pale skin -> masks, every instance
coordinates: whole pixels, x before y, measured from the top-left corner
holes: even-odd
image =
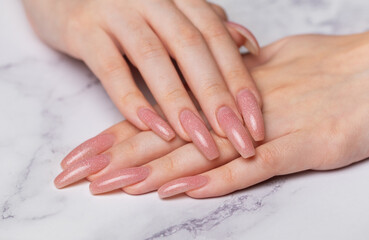
[[[226,137],[225,133],[219,125],[216,115],[219,108],[223,106],[229,106],[242,122],[242,117],[238,110],[236,100],[237,94],[244,89],[250,90],[261,108],[261,98],[252,78],[242,60],[238,47],[245,43],[254,54],[258,53],[258,43],[238,33],[227,21],[225,13],[220,7],[202,0],[106,0],[102,1],[92,0],[23,0],[27,14],[34,29],[41,39],[54,48],[73,57],[84,61],[100,80],[112,100],[128,121],[140,130],[149,130],[148,124],[143,122],[138,113],[139,109],[154,109],[145,98],[134,82],[125,56],[138,68],[172,128],[183,140],[192,141],[180,122],[180,113],[187,108],[200,118],[199,113],[187,92],[171,60],[175,59],[179,66],[187,84],[200,104],[205,117],[218,136]],[[167,142],[175,136],[167,129]],[[263,136],[259,136],[256,140],[262,140]]]
[[[127,122],[122,122],[106,130],[116,136],[115,145],[106,151],[113,157],[107,168],[94,175],[89,175],[88,180],[93,181],[106,174],[117,169],[141,166],[150,166],[150,174],[147,179],[122,189],[129,194],[142,194],[157,190],[164,184],[183,177],[201,175],[207,178],[208,182],[199,188],[185,192],[189,196],[195,198],[204,198],[220,196],[246,188],[275,176],[284,175],[307,170],[328,170],[344,167],[369,157],[369,58],[369,33],[340,36],[304,35],[285,38],[261,49],[260,57],[247,55],[243,58],[245,65],[249,68],[263,99],[263,111],[266,127],[266,137],[264,142],[258,144],[255,156],[249,159],[242,159],[227,139],[212,134],[220,150],[220,158],[211,162],[206,160],[193,145],[178,138],[171,142],[165,142],[150,131],[140,131]]]

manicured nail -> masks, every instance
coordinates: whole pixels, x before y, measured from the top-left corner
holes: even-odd
[[[86,141],[77,147],[73,150],[62,160],[61,165],[63,169],[67,168],[75,162],[89,158],[101,153],[113,146],[115,140],[115,136],[112,134],[103,134],[96,136]]]
[[[194,176],[186,177],[182,178],[171,181],[165,184],[158,189],[158,193],[161,199],[162,198],[166,198],[185,192],[202,187],[208,183],[208,178],[204,176],[200,175],[196,175],[198,176]]]
[[[159,136],[164,139],[164,140],[169,141],[175,137],[175,133],[168,123],[163,120],[158,114],[147,108],[142,108],[138,110],[138,117],[154,132]]]
[[[118,189],[137,183],[144,180],[148,177],[150,173],[150,169],[147,167],[135,167],[133,168],[120,169],[109,173],[100,177],[94,181],[90,185],[90,190],[92,194],[99,194],[112,191]]]
[[[55,178],[54,183],[57,188],[62,188],[66,186],[76,182],[92,174],[94,174],[106,167],[110,162],[110,155],[106,154],[95,156],[90,158],[79,161],[71,165],[61,173]]]
[[[220,125],[226,134],[227,138],[230,140],[233,145],[243,158],[247,158],[255,155],[255,150],[252,142],[248,134],[246,129],[236,115],[232,109],[226,106],[219,108],[217,114],[217,118]]]
[[[260,141],[264,139],[265,134],[264,123],[261,110],[254,95],[250,90],[246,89],[244,89],[239,92],[237,96],[237,100],[239,107],[240,108],[246,125],[251,135],[255,141]]]
[[[260,47],[255,37],[251,32],[250,30],[239,24],[232,22],[229,21],[225,23],[227,24],[227,25],[235,30],[245,38],[245,42],[243,45],[254,55],[259,55],[260,51]]]
[[[210,133],[206,127],[202,120],[189,110],[183,110],[180,115],[180,120],[185,130],[193,142],[197,147],[204,155],[207,159],[212,160],[219,157],[219,152],[217,147]]]

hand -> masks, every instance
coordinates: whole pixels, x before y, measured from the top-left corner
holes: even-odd
[[[107,159],[105,165],[90,172],[77,176],[80,168],[88,163],[97,163],[96,159],[84,160],[82,156],[57,177],[55,183],[60,188],[86,176],[93,181],[90,186],[91,191],[96,194],[120,188],[131,194],[141,194],[158,189],[159,195],[164,198],[183,192],[194,198],[204,198],[224,195],[234,191],[248,187],[277,175],[282,175],[307,170],[328,170],[346,166],[369,157],[369,94],[369,60],[367,56],[369,52],[369,33],[345,36],[325,36],[311,35],[288,37],[263,48],[259,57],[245,55],[244,62],[250,68],[263,97],[264,103],[263,112],[266,124],[266,141],[256,148],[256,155],[249,159],[240,158],[230,143],[226,139],[214,136],[221,153],[219,159],[209,162],[194,148],[193,144],[181,142],[166,143],[149,132],[142,132],[131,138],[116,144],[101,155]],[[109,130],[113,135],[120,129],[119,125]]]
[[[253,81],[243,62],[237,46],[243,44],[254,54],[258,54],[259,48],[257,42],[250,32],[238,24],[227,22],[224,11],[218,6],[208,3],[204,0],[107,0],[103,1],[89,0],[24,0],[26,10],[33,26],[40,37],[47,43],[57,49],[85,62],[100,80],[112,100],[125,117],[135,126],[142,130],[152,130],[164,139],[168,141],[174,138],[176,132],[187,141],[193,141],[208,159],[216,159],[219,155],[219,151],[180,79],[170,57],[176,60],[189,87],[200,104],[209,123],[218,135],[229,138],[243,157],[249,157],[255,153],[251,140],[244,127],[237,128],[237,134],[242,138],[236,139],[235,133],[230,131],[225,118],[231,117],[242,124],[242,119],[237,109],[236,100],[249,130],[254,140],[259,141],[264,138],[264,128],[260,107],[261,100]],[[139,70],[175,132],[152,108],[135,84],[123,53]]]

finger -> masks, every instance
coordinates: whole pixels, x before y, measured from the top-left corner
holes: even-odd
[[[134,59],[149,88],[171,124],[176,130],[179,135],[186,140],[190,140],[194,141],[202,152],[211,160],[217,158],[219,154],[215,144],[208,130],[200,119],[197,111],[181,81],[177,73],[165,48],[159,39],[145,21],[139,17],[132,16],[134,23],[130,23],[127,21],[119,21],[119,25],[115,22],[109,22],[111,28],[125,49],[125,52],[129,53],[130,57]],[[187,124],[184,115],[196,122],[201,131]],[[201,136],[196,135],[195,131],[201,133]],[[131,34],[129,38],[126,37],[127,34]],[[205,139],[205,143],[200,141]]]
[[[225,24],[233,40],[236,44],[238,47],[245,46],[252,54],[257,55],[259,54],[260,47],[255,37],[248,29],[241,25],[233,22],[228,21],[228,18],[223,8],[218,5],[212,3],[208,3],[212,8],[214,11],[220,18]]]
[[[208,4],[204,1],[175,1],[184,14],[189,18],[200,31],[204,37],[219,67],[227,85],[235,100],[236,99],[247,127],[254,140],[259,141],[264,140],[264,124],[260,107],[261,105],[261,98],[252,78],[244,64],[238,49],[223,22]]]
[[[129,169],[119,168],[119,167],[100,178],[96,179],[94,185],[100,186],[99,191],[102,192],[108,192],[123,187],[123,190],[130,194],[141,194],[156,190],[162,185],[169,181],[183,177],[190,176],[201,173],[222,165],[231,161],[239,156],[237,152],[232,145],[227,139],[214,135],[214,138],[221,152],[220,157],[214,161],[209,161],[201,154],[200,154],[192,143],[187,144],[170,152],[170,153],[152,161],[148,162],[143,166],[150,170],[143,171],[139,169]],[[309,142],[312,141],[312,138],[304,137],[300,137]],[[142,178],[141,172],[144,172],[146,178]],[[139,180],[135,180],[136,176]],[[131,182],[132,178],[135,182]],[[248,161],[255,161],[253,159]],[[285,173],[281,171],[280,174]],[[122,164],[120,167],[124,167]]]
[[[150,128],[165,140],[169,141],[174,137],[175,133],[167,123],[155,113],[155,112],[136,85],[131,74],[129,67],[120,53],[118,49],[110,37],[104,32],[99,32],[94,35],[89,36],[92,41],[84,41],[81,45],[81,53],[82,57],[85,62],[101,81],[104,87],[114,103],[126,118],[137,127],[144,131]]]
[[[185,142],[178,137],[169,142],[163,140],[151,132],[141,132],[133,137],[117,145],[103,154],[109,154],[111,158],[108,166],[101,171],[94,175],[89,176],[88,179],[94,182],[90,185],[90,189],[93,194],[97,194],[123,187],[127,184],[127,178],[130,182],[128,183],[131,184],[144,180],[150,172],[150,168],[144,167],[146,166],[138,167],[155,159],[165,155],[185,144]]]
[[[224,9],[220,6],[216,4],[208,2],[210,3],[208,3],[214,11],[223,21],[227,21],[228,19],[228,17]]]
[[[256,56],[259,55],[260,51],[260,47],[258,42],[252,32],[248,29],[240,24],[229,21],[225,23],[229,32],[232,37],[233,41],[235,42],[238,47],[244,46],[247,50],[248,49],[251,54]]]
[[[104,131],[98,135],[84,142],[71,151],[66,157],[62,160],[61,165],[63,169],[67,168],[71,165],[77,162],[90,158],[99,154],[103,152],[122,141],[131,137],[137,134],[139,130],[127,121],[123,121],[118,123]]]
[[[212,3],[208,3],[212,8],[214,11],[226,25],[228,31],[238,48],[245,44],[246,40],[246,37],[243,35],[233,27],[231,25],[227,24],[228,20],[226,13],[223,8],[216,4]]]
[[[297,132],[282,137],[262,145],[257,148],[257,153],[254,158],[246,160],[239,158],[211,171],[202,174],[200,179],[207,178],[206,184],[199,188],[193,185],[191,189],[186,189],[188,195],[195,198],[204,198],[224,195],[238,190],[246,188],[275,176],[293,173],[311,169],[321,157],[321,154],[312,150],[316,147],[311,135]],[[162,193],[169,187],[175,188],[169,183],[161,188]],[[188,182],[194,182],[198,176],[195,176],[184,180]],[[177,180],[177,186],[181,181]],[[183,186],[186,183],[182,182]]]
[[[146,131],[138,134],[115,145],[103,153],[90,158],[87,158],[69,165],[64,171],[57,176],[54,182],[58,188],[62,188],[78,181],[86,177],[91,180],[103,175],[108,172],[118,169],[139,166],[146,163],[151,160],[166,154],[184,144],[184,141],[177,137],[171,141],[167,142],[150,131]]]
[[[220,157],[214,161],[208,161],[203,155],[198,152],[192,143],[187,144],[177,149],[162,157],[147,163],[143,166],[150,168],[150,173],[145,180],[133,185],[124,188],[123,190],[127,193],[137,195],[157,190],[160,186],[167,182],[181,177],[194,175],[195,174],[199,174],[224,164],[240,156],[229,141],[214,134],[213,136],[221,152]]]
[[[239,119],[241,119],[232,95],[229,92],[221,74],[208,47],[201,34],[183,14],[171,3],[164,1],[159,7],[155,4],[150,5],[150,12],[146,7],[144,13],[151,25],[164,41],[176,59],[182,71],[189,86],[199,103],[207,119],[214,130],[219,135],[229,137],[224,125],[221,126],[219,119],[219,111],[222,106],[227,107],[232,111],[232,115]],[[164,30],[161,26],[158,20],[162,14],[167,14],[168,29]],[[248,139],[242,139],[242,141],[251,141]],[[235,133],[242,136],[247,136],[247,135]],[[193,56],[199,56],[195,60]],[[249,153],[242,153],[244,155],[248,155]],[[248,150],[244,149],[245,152]]]
[[[283,38],[283,39],[277,41],[266,46],[261,48],[260,50],[260,54],[257,56],[248,53],[243,56],[243,61],[249,70],[250,69],[254,68],[267,63],[271,60],[273,59],[273,58],[287,42],[287,38]]]

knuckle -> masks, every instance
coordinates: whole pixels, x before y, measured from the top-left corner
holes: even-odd
[[[139,98],[143,97],[141,92],[137,91],[130,91],[132,92],[128,92],[124,94],[121,98],[121,102],[123,105],[127,105],[138,101]]]
[[[63,40],[65,44],[65,46],[67,50],[71,49],[73,52],[76,44],[78,46],[82,44],[78,42],[78,39],[82,39],[84,40],[87,36],[91,35],[91,32],[96,29],[95,28],[91,26],[91,21],[87,19],[86,14],[81,10],[78,12],[71,13],[66,23],[65,34],[62,35]]]
[[[124,70],[124,69],[121,63],[114,58],[105,58],[100,61],[100,67],[103,73],[107,79],[112,79],[119,78]]]
[[[76,31],[83,30],[87,22],[86,20],[85,13],[84,9],[79,9],[77,12],[77,9],[72,12],[67,20],[67,26],[68,28],[71,32]]]
[[[164,99],[165,102],[174,102],[178,100],[179,99],[183,99],[187,98],[187,93],[182,89],[177,88],[170,90],[165,94]]]
[[[140,151],[140,148],[138,143],[137,142],[128,140],[129,141],[126,141],[124,146],[126,147],[124,149],[125,155],[129,156],[128,155],[134,156],[133,155]]]
[[[232,186],[236,183],[235,174],[233,170],[228,165],[224,165],[223,167],[223,171],[221,177],[222,175],[222,180],[228,185]]]
[[[99,20],[99,14],[96,14],[95,5],[91,2],[87,3],[89,4],[81,4],[77,3],[76,6],[64,9],[68,11],[68,17],[66,20],[66,29],[70,31],[67,33],[71,33],[74,37],[76,33],[81,33],[86,32],[84,31],[92,26],[95,26],[95,22]]]
[[[211,22],[203,29],[207,29],[203,31],[203,33],[205,38],[211,41],[211,40],[215,40],[219,38],[223,38],[228,37],[228,33],[224,26],[220,24],[217,24],[213,22]]]
[[[126,28],[133,34],[138,34],[143,31],[142,30],[143,26],[141,21],[139,21],[134,17],[126,17],[128,18],[119,19],[120,21],[124,21]],[[109,24],[113,24],[113,21],[116,21],[116,18],[111,17],[114,16],[120,16],[123,14],[120,12],[116,9],[112,10],[114,13],[112,14],[110,13],[109,17],[107,17],[109,20]]]
[[[166,171],[166,172],[171,173],[173,172],[176,166],[176,162],[177,162],[176,158],[172,154],[168,154],[170,155],[165,156],[165,161],[163,161],[164,165],[165,166],[163,166]]]
[[[188,171],[188,163],[191,162],[191,154],[182,154],[185,152],[189,152],[193,150],[193,148],[189,145],[184,145],[181,151],[174,151],[168,154],[164,157],[163,158],[161,162],[164,164],[163,166],[167,173],[175,175],[173,176],[178,176],[178,173],[184,174],[185,176]]]
[[[269,145],[269,146],[264,148],[260,151],[258,152],[259,158],[259,162],[260,166],[263,171],[270,172],[274,174],[278,172],[280,167],[280,163],[279,163],[278,159],[282,159],[277,155],[281,152],[273,145]]]
[[[220,94],[226,91],[223,85],[213,81],[214,82],[212,82],[208,84],[203,87],[203,91],[202,91],[205,97],[205,98],[212,97],[216,97],[218,98]]]
[[[138,45],[138,51],[139,55],[145,59],[151,59],[160,57],[164,56],[166,51],[165,50],[163,46],[155,39],[147,39],[147,40],[140,41],[142,42]]]
[[[178,33],[179,38],[177,41],[179,46],[183,48],[186,47],[197,46],[203,44],[203,39],[201,34],[196,28],[187,26],[181,26],[178,28],[179,35]]]
[[[242,80],[246,78],[245,75],[245,70],[241,68],[235,68],[228,70],[225,74],[226,79],[227,79],[231,82],[238,81]]]
[[[233,150],[232,144],[230,142],[227,138],[217,136],[216,134],[214,137],[213,137],[219,149],[223,149],[225,151],[227,149]]]
[[[340,121],[334,120],[328,120],[324,127],[326,132],[323,142],[327,143],[324,148],[324,153],[322,157],[320,162],[318,162],[316,168],[330,168],[335,166],[340,160],[345,158],[344,154],[348,152],[347,149],[349,148],[347,139],[350,137],[344,134],[348,132],[343,129],[343,125]]]

